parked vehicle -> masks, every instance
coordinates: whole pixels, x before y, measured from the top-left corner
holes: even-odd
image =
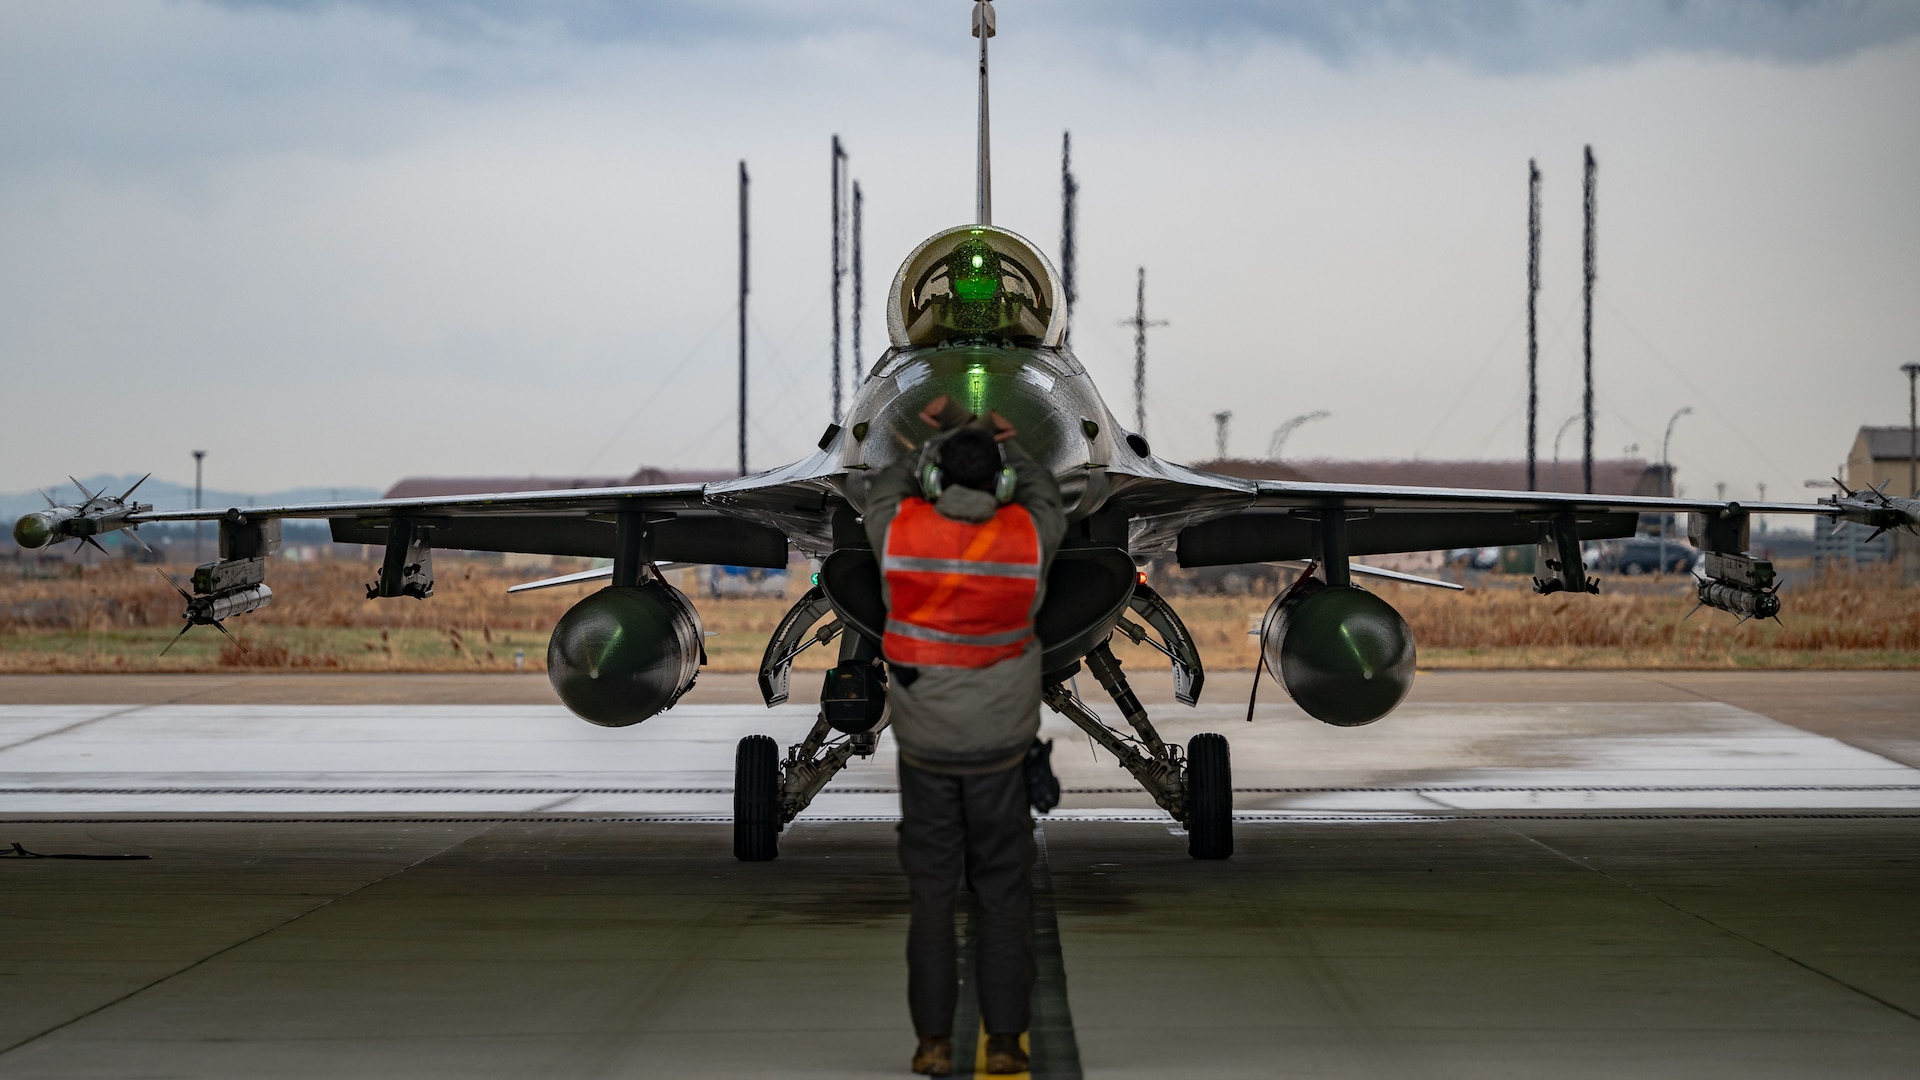
[[[1635,536],[1631,538],[1610,542],[1602,558],[1602,567],[1624,575],[1635,575],[1659,572],[1662,568],[1662,543],[1658,537]],[[1665,541],[1665,573],[1684,573],[1692,570],[1699,559],[1699,552],[1683,540],[1670,537]]]
[[[710,596],[714,598],[767,596],[772,597],[784,597],[789,580],[788,571],[751,567],[713,565],[707,568],[707,583]]]

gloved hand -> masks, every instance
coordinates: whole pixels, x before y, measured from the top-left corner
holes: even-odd
[[[920,413],[920,419],[929,426],[942,433],[958,429],[977,420],[976,415],[968,411],[948,395],[942,394],[927,404]]]
[[[992,412],[984,419],[967,410],[948,395],[943,394],[929,402],[920,413],[920,419],[938,432],[943,434],[968,426],[977,426],[992,433],[996,442],[1006,442],[1016,437],[1017,432],[1010,423],[996,411]]]

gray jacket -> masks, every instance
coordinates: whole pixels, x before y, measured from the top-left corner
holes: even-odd
[[[932,771],[963,774],[993,771],[1016,764],[1039,731],[1042,696],[1041,644],[1036,640],[1020,655],[980,669],[920,665],[911,669],[893,667],[887,692],[892,727],[901,755],[911,764]],[[1054,476],[1011,441],[1004,446],[1007,463],[1017,478],[1012,502],[1025,508],[1033,520],[1041,546],[1042,578],[1030,615],[1037,614],[1044,599],[1046,574],[1066,532],[1061,493]],[[903,499],[922,494],[911,467],[918,457],[909,457],[868,478],[864,526],[877,556],[885,551],[887,533]],[[934,508],[951,519],[977,522],[989,519],[998,507],[989,494],[955,486],[944,491]]]

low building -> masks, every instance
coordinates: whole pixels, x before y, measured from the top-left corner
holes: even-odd
[[[399,480],[384,493],[384,499],[417,498],[441,498],[490,493],[581,489],[624,486],[714,482],[733,478],[738,474],[729,470],[701,469],[666,469],[642,467],[629,476],[511,477],[409,477]]]
[[[1908,426],[1888,427],[1864,426],[1859,429],[1847,459],[1845,481],[1850,488],[1878,488],[1884,484],[1888,493],[1903,496],[1916,495],[1916,479],[1920,479],[1920,468],[1913,456],[1912,430]]]

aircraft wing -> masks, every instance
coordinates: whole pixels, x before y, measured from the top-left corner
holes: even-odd
[[[1163,466],[1134,474],[1115,486],[1119,498],[1156,511],[1137,519],[1132,544],[1140,553],[1173,548],[1181,565],[1191,567],[1314,558],[1321,554],[1320,522],[1332,511],[1341,515],[1349,555],[1371,555],[1470,547],[1526,545],[1549,540],[1555,530],[1571,539],[1592,540],[1633,536],[1641,513],[1693,515],[1731,527],[1755,513],[1821,515],[1883,527],[1911,526],[1915,520],[1914,500],[1877,498],[1872,492],[1845,492],[1817,503],[1741,503],[1710,500],[1562,493],[1252,480]],[[1746,543],[1727,548],[1724,535],[1715,550],[1741,550]]]
[[[621,522],[643,521],[651,537],[653,558],[661,561],[776,567],[787,565],[789,541],[809,552],[825,547],[831,538],[826,479],[805,461],[782,470],[715,484],[681,484],[503,492],[437,497],[239,507],[157,512],[124,496],[91,495],[87,502],[27,516],[16,527],[15,538],[29,548],[68,539],[87,541],[97,534],[154,522],[220,521],[224,527],[286,519],[327,520],[335,541],[386,546],[399,534],[430,548],[613,558]]]

